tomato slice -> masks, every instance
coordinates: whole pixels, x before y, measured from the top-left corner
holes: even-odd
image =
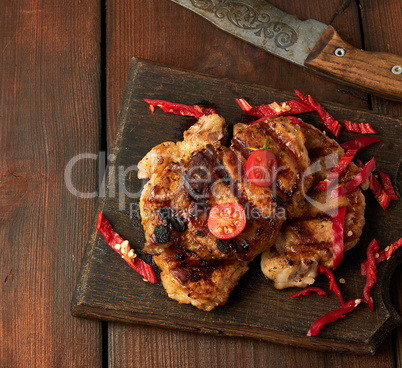
[[[251,183],[257,186],[262,187],[269,187],[275,180],[278,170],[278,164],[275,156],[273,152],[265,149],[260,149],[255,151],[251,154],[247,160],[246,165],[246,173],[247,177]]]
[[[243,208],[240,204],[236,203],[222,203],[213,207],[209,213],[208,224],[209,231],[218,239],[228,239],[233,238],[240,234],[245,227],[246,223],[246,216],[245,212]]]

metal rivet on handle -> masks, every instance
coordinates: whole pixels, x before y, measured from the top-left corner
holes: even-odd
[[[396,66],[393,66],[391,70],[393,74],[400,75],[398,74],[402,74],[402,66],[398,65],[394,65]]]
[[[340,48],[336,48],[334,54],[335,52],[335,55],[339,57],[343,57],[346,53],[346,50],[342,48],[338,47]]]

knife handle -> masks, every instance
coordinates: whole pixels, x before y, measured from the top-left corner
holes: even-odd
[[[305,66],[317,71],[322,72],[338,80],[342,80],[348,84],[358,85],[368,92],[384,97],[396,100],[402,100],[402,57],[388,53],[378,52],[370,52],[355,48],[341,39],[341,38],[332,26],[329,25],[305,61]]]

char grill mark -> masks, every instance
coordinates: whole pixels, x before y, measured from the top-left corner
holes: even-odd
[[[234,249],[236,253],[247,253],[248,250],[250,245],[248,241],[246,239],[237,237],[233,239],[233,243],[234,243],[235,247]]]
[[[179,247],[172,251],[178,253],[173,257],[168,257],[167,261],[170,265],[170,273],[183,285],[193,282],[197,282],[201,280],[208,283],[212,273],[220,267],[229,265],[235,261],[228,260],[205,260],[201,259],[193,252],[189,252]]]
[[[204,265],[198,264],[193,262],[192,264],[187,264],[187,262],[182,262],[175,268],[171,269],[171,273],[180,283],[184,285],[190,282],[196,282],[200,280],[208,280],[216,267],[212,265]]]
[[[230,187],[232,194],[238,198],[239,202],[245,209],[249,209],[255,211],[256,218],[261,218],[262,214],[259,210],[253,203],[249,201],[247,194],[239,187],[240,182],[232,179],[232,184]],[[246,180],[245,166],[242,161],[240,155],[235,151],[234,147],[230,147],[226,152],[227,156],[227,165],[236,170],[235,173],[239,179],[243,178],[243,180]]]
[[[247,160],[253,151],[249,149],[245,146],[244,142],[242,141],[236,137],[234,139],[233,137],[232,143],[233,147],[238,151],[239,151],[242,156],[243,157]]]
[[[282,131],[287,129],[284,127],[283,123],[277,124],[278,123],[269,124],[266,122],[261,123],[261,125],[265,128],[268,133],[275,141],[281,148],[281,149],[286,151],[293,156],[294,160],[297,162],[299,152],[295,151],[293,146],[288,144],[289,142],[289,136]],[[278,127],[279,124],[279,129]]]
[[[224,254],[227,254],[232,249],[232,245],[231,244],[230,239],[226,240],[221,239],[217,239],[216,242],[218,250]]]
[[[170,238],[170,232],[168,227],[167,226],[157,225],[154,230],[155,239],[157,243],[165,243],[169,242]]]
[[[201,237],[205,237],[206,233],[204,231],[200,230],[198,230],[197,232],[196,230],[196,235]]]
[[[233,250],[237,253],[243,254],[247,253],[248,250],[250,245],[248,241],[245,239],[240,237],[236,237],[232,239],[217,239],[216,242],[218,250],[222,252],[224,254],[226,254]]]
[[[178,216],[172,218],[171,223],[170,223],[173,229],[174,230],[178,232],[184,232],[187,230],[187,226],[184,219],[182,217]]]
[[[167,225],[173,230],[180,233],[186,231],[187,229],[187,225],[185,221],[182,217],[176,215],[172,209],[170,208],[164,207],[160,207],[158,211],[159,211],[159,215],[162,219],[166,225]]]
[[[224,183],[230,185],[231,179],[224,167],[215,150],[211,145],[207,145],[206,149],[204,149],[196,153],[191,159],[187,170],[182,173],[184,187],[187,193],[188,197],[198,203],[203,203],[209,198],[212,185],[218,180],[220,180]]]

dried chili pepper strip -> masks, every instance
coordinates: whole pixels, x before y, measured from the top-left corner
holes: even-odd
[[[135,255],[134,251],[131,248],[127,240],[124,240],[118,233],[114,231],[110,223],[100,211],[98,214],[96,228],[102,235],[110,247],[118,253],[132,269],[141,275],[145,281],[148,281],[152,283],[156,283],[158,281],[154,272],[151,266],[141,259]]]
[[[108,220],[103,215],[100,211],[98,214],[96,228],[102,235],[106,241],[108,244],[112,235],[112,227]]]
[[[370,123],[355,123],[350,121],[344,120],[344,124],[346,129],[348,131],[360,134],[378,134],[378,132],[372,127]]]
[[[286,116],[286,118],[290,120],[293,124],[298,125],[300,125],[300,121],[299,118],[298,118],[294,116]]]
[[[396,250],[402,247],[402,238],[400,238],[400,239],[393,243],[382,251],[380,253],[384,252],[384,257],[382,260],[382,254],[379,254],[378,261],[377,263],[377,257],[376,259],[377,264],[383,260],[388,260]]]
[[[253,108],[253,106],[248,103],[245,99],[241,99],[235,98],[235,100],[243,111],[249,113]],[[250,115],[255,116],[255,115],[250,114]]]
[[[299,91],[298,90],[294,90],[294,91],[296,95],[301,101],[302,102],[307,105],[309,106],[309,103],[308,98]]]
[[[348,121],[344,120],[344,123],[346,130],[353,132],[354,132],[353,125],[351,121]]]
[[[338,137],[340,133],[341,127],[341,126],[337,120],[331,115],[318,103],[314,101],[310,95],[309,94],[308,99],[308,100],[313,108],[317,111],[321,119],[326,127],[333,133],[335,137]]]
[[[350,141],[341,144],[341,147],[345,149],[345,150],[356,149],[361,149],[372,144],[382,141],[381,139],[372,137],[362,136]]]
[[[325,325],[329,323],[334,322],[339,319],[345,317],[346,314],[350,312],[360,304],[362,300],[360,299],[352,299],[343,304],[341,307],[321,317],[312,324],[306,336],[314,336],[318,335],[320,331]]]
[[[268,118],[266,117],[262,117],[254,121],[248,123],[248,125],[252,125],[257,124],[263,122]]]
[[[244,99],[239,99],[235,98],[236,101],[242,110],[246,112],[250,115],[258,118],[265,117],[276,117],[286,115],[291,115],[300,114],[313,111],[315,110],[313,108],[297,100],[291,100],[279,103],[275,102],[268,104],[264,104],[255,106],[251,105]]]
[[[177,115],[188,116],[192,116],[198,119],[204,115],[208,115],[216,113],[215,109],[209,108],[201,108],[200,106],[196,105],[193,106],[176,103],[169,102],[169,101],[154,99],[144,99],[144,101],[150,105],[151,112],[153,112],[155,107],[161,108],[164,112],[173,114]]]
[[[378,264],[384,261],[389,259],[395,252],[397,250],[401,247],[402,247],[402,238],[401,238],[389,246],[379,252],[375,255],[375,260],[376,264]],[[367,260],[366,260],[361,263],[361,273],[362,275],[366,275],[367,269]]]
[[[362,126],[363,128],[363,125],[367,133],[364,134],[378,134],[378,132],[372,127],[370,123],[360,123],[360,126],[363,130]]]
[[[381,177],[382,186],[385,191],[391,200],[399,200],[398,196],[396,194],[391,182],[390,177],[389,175],[379,171],[380,179]]]
[[[338,179],[340,175],[347,167],[357,152],[357,150],[348,150],[341,158],[338,163],[331,171],[325,180],[320,181],[315,188],[315,190],[319,190],[322,191],[326,190]]]
[[[372,158],[356,176],[351,180],[345,184],[334,189],[331,192],[330,198],[332,199],[336,198],[340,196],[346,195],[355,189],[363,183],[371,174],[375,170],[376,166],[374,157]]]
[[[356,158],[356,163],[358,167],[362,169],[364,166],[363,162],[361,160],[357,159]]]
[[[326,111],[322,105],[313,100],[313,99],[310,95],[307,97],[303,95],[299,90],[295,90],[296,95],[303,103],[312,108],[318,113],[322,121],[327,128],[333,133],[335,137],[339,136],[341,130],[341,126],[337,120],[330,114]]]
[[[333,219],[332,230],[333,255],[333,270],[337,269],[336,268],[344,258],[344,220],[347,208],[348,207],[344,207],[339,209]]]
[[[390,202],[390,198],[381,185],[375,175],[371,174],[370,177],[370,182],[369,186],[375,198],[380,205],[383,209],[384,210],[387,208]]]
[[[318,287],[310,286],[302,290],[291,295],[290,298],[300,298],[304,296],[311,295],[312,293],[316,293],[320,296],[324,297],[328,297],[328,295],[325,291]]]
[[[335,278],[331,270],[327,267],[322,265],[318,265],[318,271],[320,274],[324,274],[328,279],[330,282],[330,284],[329,289],[332,290],[339,299],[342,305],[343,303],[344,305],[344,300],[342,296],[338,286],[335,280]]]
[[[377,276],[377,272],[375,256],[379,248],[377,241],[374,238],[370,243],[367,249],[366,255],[367,255],[366,281],[364,288],[364,296],[369,306],[371,312],[374,310],[372,299],[370,296],[370,291],[373,286],[377,281],[376,274]]]

